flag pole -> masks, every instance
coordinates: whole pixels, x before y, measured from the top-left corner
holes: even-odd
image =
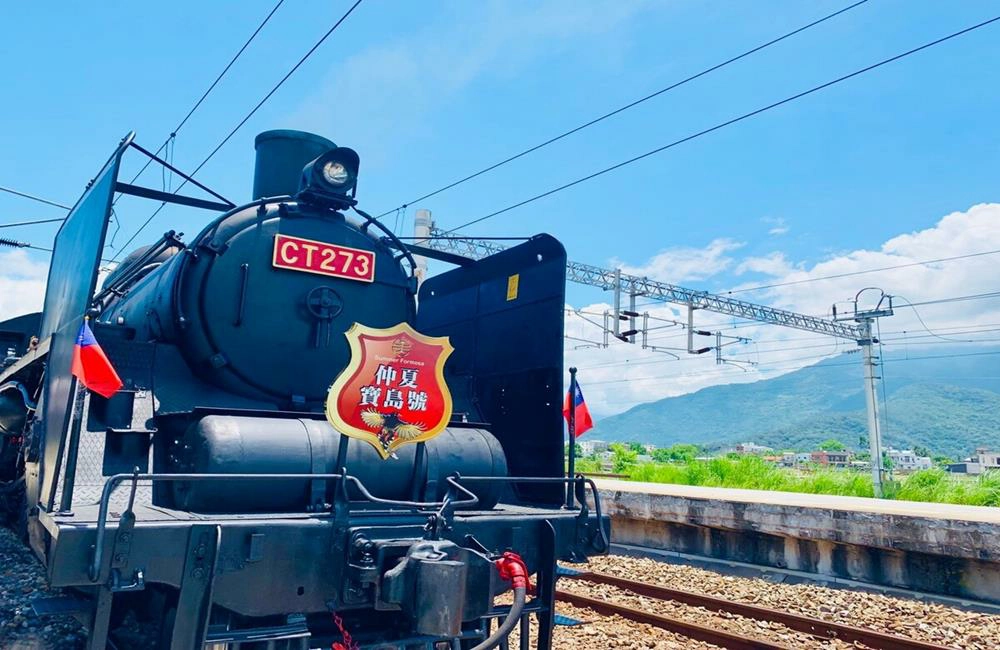
[[[568,430],[569,441],[567,478],[572,479],[575,475],[576,402],[577,386],[576,375],[577,371],[577,367],[570,367],[569,405]],[[574,502],[574,483],[571,481],[567,483],[566,504],[567,509],[572,509],[575,507]]]

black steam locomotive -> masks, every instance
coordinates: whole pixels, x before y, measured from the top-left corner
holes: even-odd
[[[67,595],[35,604],[39,613],[73,613],[89,627],[89,649],[103,649],[125,615],[156,625],[161,649],[322,647],[479,649],[498,647],[518,623],[526,640],[531,616],[537,620],[533,646],[550,648],[556,563],[606,551],[609,525],[586,478],[564,476],[561,408],[565,250],[544,234],[479,262],[404,242],[356,206],[359,156],[315,134],[274,130],[258,136],[253,202],[237,207],[172,167],[211,199],[132,185],[117,178],[124,153],[133,150],[167,164],[126,137],[78,202],[57,234],[43,312],[0,322],[0,352],[7,351],[0,374],[0,489],[11,520],[45,565],[49,581]],[[431,440],[395,448],[385,461],[374,447],[341,434],[323,414],[327,390],[353,354],[344,335],[355,323],[378,329],[404,323],[429,336],[448,337],[454,350],[443,371],[455,405],[446,428]],[[173,232],[129,255],[97,285],[112,202],[124,194],[220,212],[189,244]],[[69,371],[84,316],[124,385],[108,399],[83,388]],[[441,260],[453,268],[419,283],[416,256]],[[325,245],[354,251],[350,260],[322,260]],[[494,598],[514,588],[513,605],[498,605]]]

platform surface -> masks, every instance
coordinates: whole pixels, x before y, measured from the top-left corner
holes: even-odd
[[[660,483],[648,483],[607,479],[595,479],[598,488],[603,491],[710,500],[847,511],[948,520],[960,520],[1000,524],[1000,508],[880,499],[801,493],[695,486]]]

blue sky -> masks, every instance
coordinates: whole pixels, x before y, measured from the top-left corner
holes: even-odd
[[[471,235],[519,235],[547,231],[563,240],[572,259],[603,265],[615,263],[714,291],[769,280],[879,247],[901,234],[935,228],[944,215],[998,199],[999,23],[469,229]],[[398,0],[367,0],[197,177],[236,202],[249,197],[255,133],[275,127],[314,130],[361,153],[361,207],[380,213],[566,129],[851,3],[847,2],[719,2],[612,0],[417,3]],[[146,148],[156,148],[274,4],[265,2],[71,3],[58,7],[26,3],[7,7],[0,65],[8,94],[0,109],[0,184],[71,204],[123,134],[133,128]],[[497,171],[413,207],[430,208],[440,226],[450,227],[1000,13],[997,3],[872,0],[850,12]],[[346,9],[349,3],[289,0],[178,136],[173,161],[190,170]],[[58,216],[58,210],[0,193],[1,222]],[[169,227],[195,234],[205,215],[165,210],[139,241],[148,241]],[[129,197],[118,204],[124,240],[155,206]],[[44,267],[44,253],[7,258],[8,277]],[[42,247],[51,240],[55,226],[0,230]],[[595,290],[572,286],[568,298],[577,307],[608,300]],[[808,308],[788,296],[758,294],[753,297]],[[159,187],[159,173],[144,176],[145,183]],[[831,291],[823,304],[845,296]],[[907,292],[930,290],[923,282]],[[969,246],[991,245],[979,237]]]

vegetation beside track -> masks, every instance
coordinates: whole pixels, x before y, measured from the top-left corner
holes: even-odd
[[[803,471],[780,467],[755,456],[736,456],[701,459],[690,458],[668,462],[637,463],[626,454],[616,453],[614,472],[628,476],[628,480],[701,486],[765,490],[866,497],[874,497],[871,476],[866,472],[844,469],[819,468]],[[1000,506],[1000,472],[995,471],[972,477],[951,474],[939,468],[931,468],[896,478],[886,484],[886,497],[902,500],[986,506]],[[576,464],[576,471],[600,473],[600,462],[581,458]]]

